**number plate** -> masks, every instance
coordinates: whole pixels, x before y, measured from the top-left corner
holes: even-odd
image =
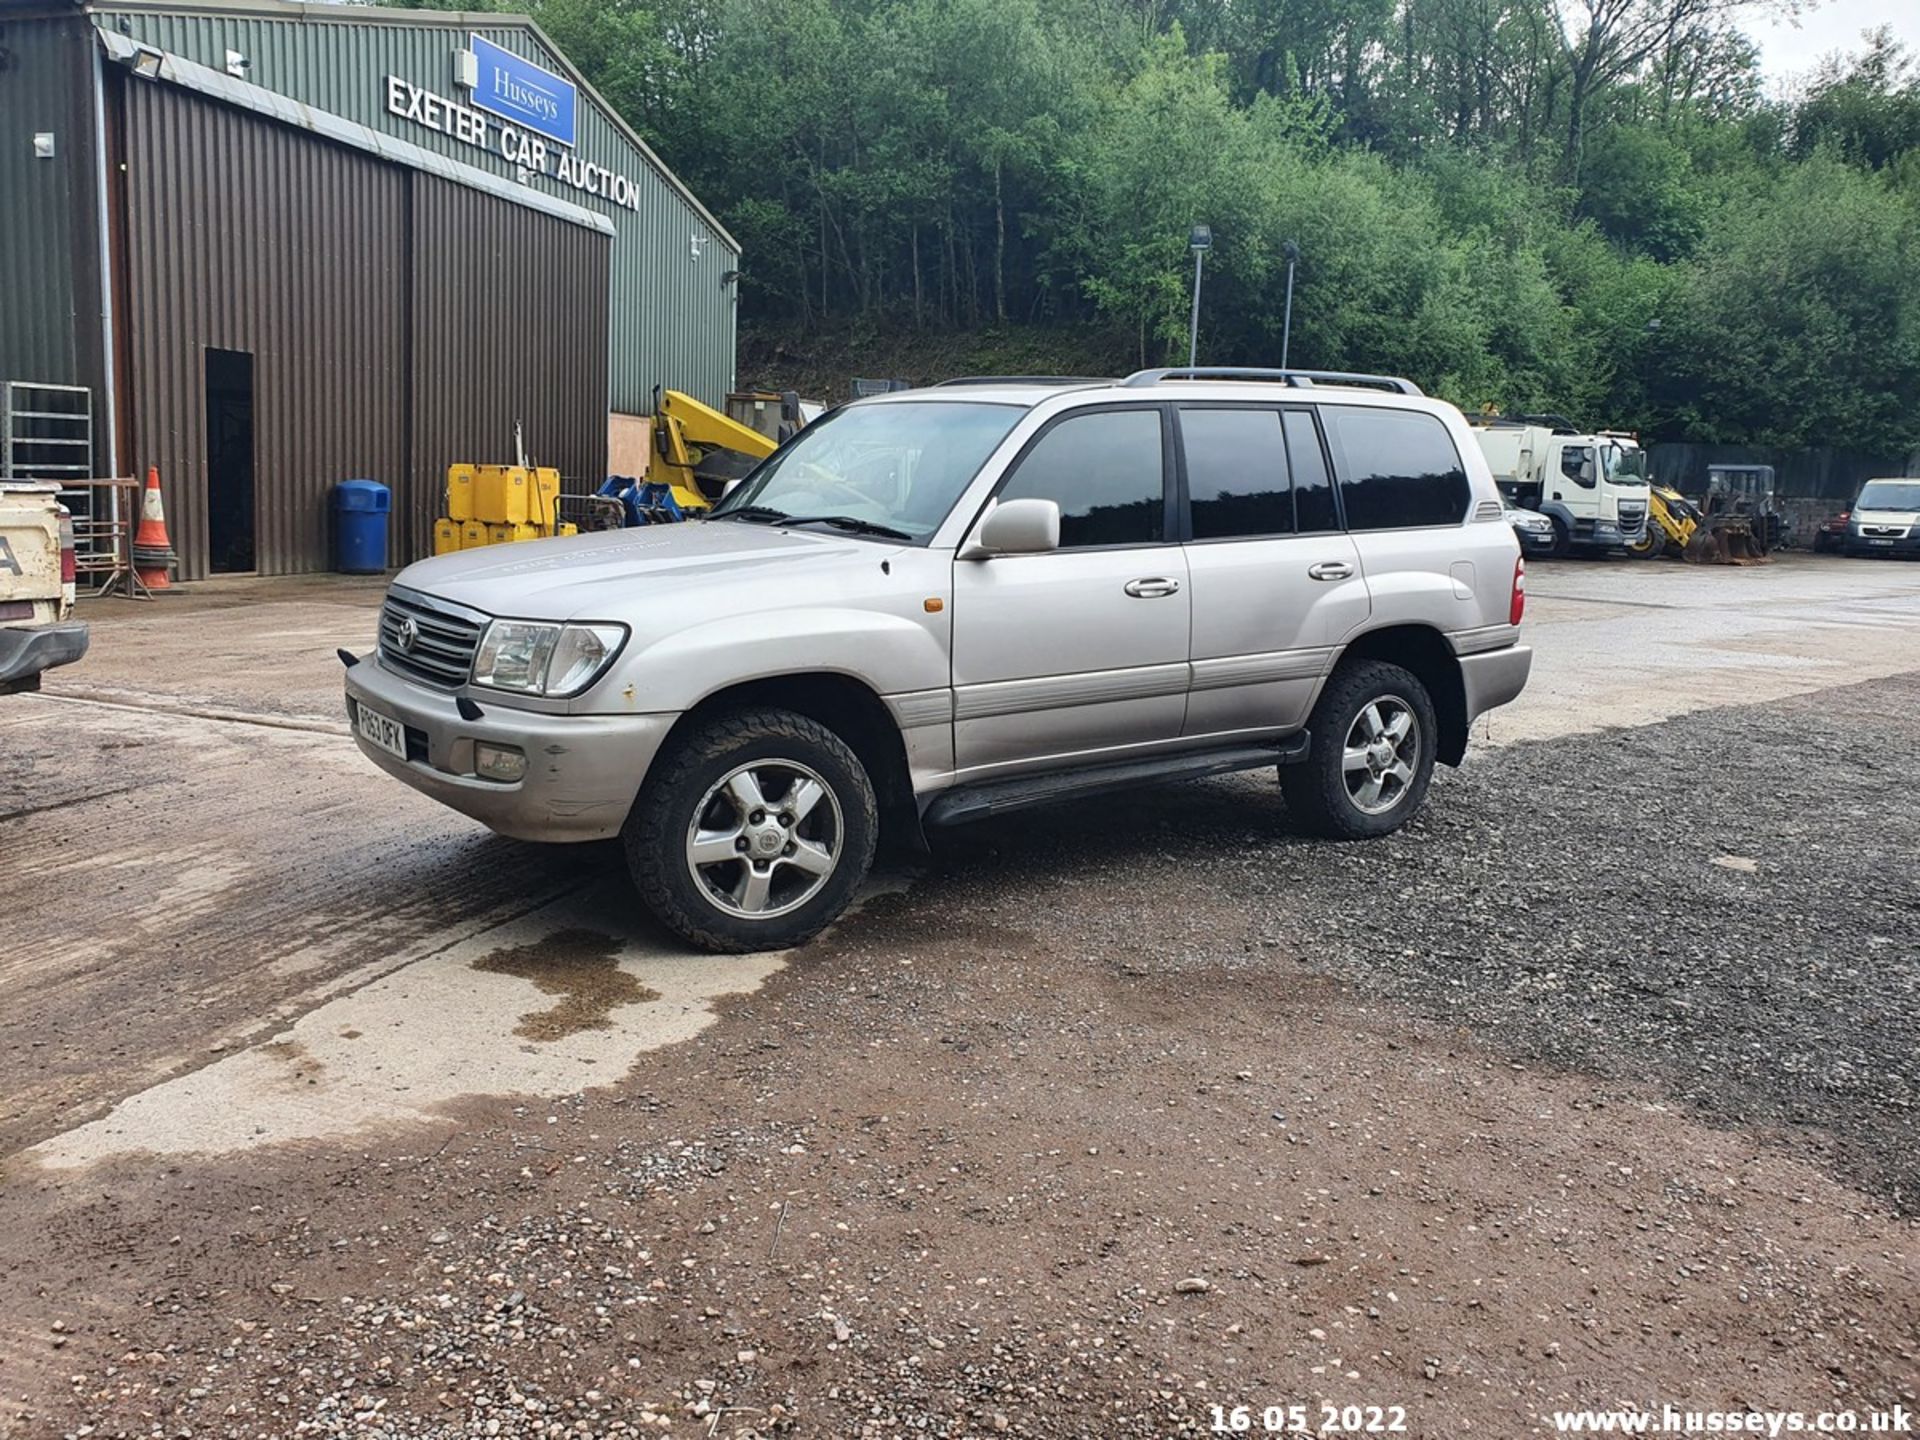
[[[363,740],[403,761],[407,759],[405,729],[399,722],[371,708],[362,700],[356,703],[357,730]]]
[[[1881,546],[1890,546],[1894,543],[1892,539],[1888,538],[1879,538],[1869,537],[1867,541],[1868,545]]]

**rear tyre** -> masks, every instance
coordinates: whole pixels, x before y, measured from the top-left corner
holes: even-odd
[[[814,720],[786,710],[751,710],[724,717],[707,728],[684,736],[655,761],[622,835],[630,872],[645,905],[666,927],[703,949],[731,953],[788,948],[811,938],[844,911],[870,870],[880,827],[874,788],[862,762],[838,736]]]
[[[1439,738],[1437,719],[1430,696],[1420,680],[1404,668],[1386,662],[1367,660],[1344,664],[1329,681],[1308,721],[1312,738],[1307,759],[1280,769],[1282,791],[1296,823],[1307,833],[1343,840],[1374,838],[1396,831],[1420,809],[1429,785]]]

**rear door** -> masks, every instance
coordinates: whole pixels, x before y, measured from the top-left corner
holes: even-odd
[[[1293,728],[1304,722],[1319,677],[1326,672],[1340,643],[1367,621],[1370,600],[1355,544],[1340,526],[1328,463],[1311,408],[1198,402],[1178,406],[1187,560],[1192,588],[1192,687],[1183,732],[1192,737]]]
[[[1171,441],[1163,406],[1142,404],[1075,411],[1052,422],[1024,451],[996,492],[996,499],[1043,498],[1061,507],[1061,547],[1053,552],[954,561],[953,643],[956,768],[971,778],[996,771],[1106,757],[1131,749],[1179,739],[1185,709],[1190,610],[1185,560],[1171,529]]]

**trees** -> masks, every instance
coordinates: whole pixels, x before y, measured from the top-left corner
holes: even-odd
[[[1672,437],[1830,444],[1898,453],[1920,441],[1920,226],[1920,81],[1912,58],[1883,32],[1815,73],[1798,104],[1762,99],[1751,45],[1727,24],[1750,0],[535,0],[535,18],[744,241],[743,316],[749,323],[1000,330],[1005,353],[1061,354],[1049,340],[1020,340],[1007,327],[1040,324],[1083,339],[1090,324],[1127,337],[1085,363],[1184,358],[1194,221],[1214,229],[1200,333],[1207,359],[1251,363],[1275,359],[1283,314],[1285,240],[1302,245],[1292,356],[1301,365],[1399,371],[1467,406],[1558,410]]]

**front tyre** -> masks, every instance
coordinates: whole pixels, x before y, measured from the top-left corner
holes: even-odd
[[[724,717],[702,731],[684,735],[656,760],[622,835],[630,872],[644,903],[667,928],[705,950],[734,953],[792,947],[811,938],[845,910],[870,869],[879,831],[874,787],[861,761],[837,735],[812,719],[783,710],[752,710]]]
[[[1282,790],[1295,821],[1307,832],[1335,839],[1375,838],[1397,830],[1420,809],[1430,782],[1439,735],[1435,710],[1426,688],[1409,670],[1386,662],[1367,660],[1343,665],[1329,681],[1308,721],[1312,740],[1306,760],[1280,769]]]

